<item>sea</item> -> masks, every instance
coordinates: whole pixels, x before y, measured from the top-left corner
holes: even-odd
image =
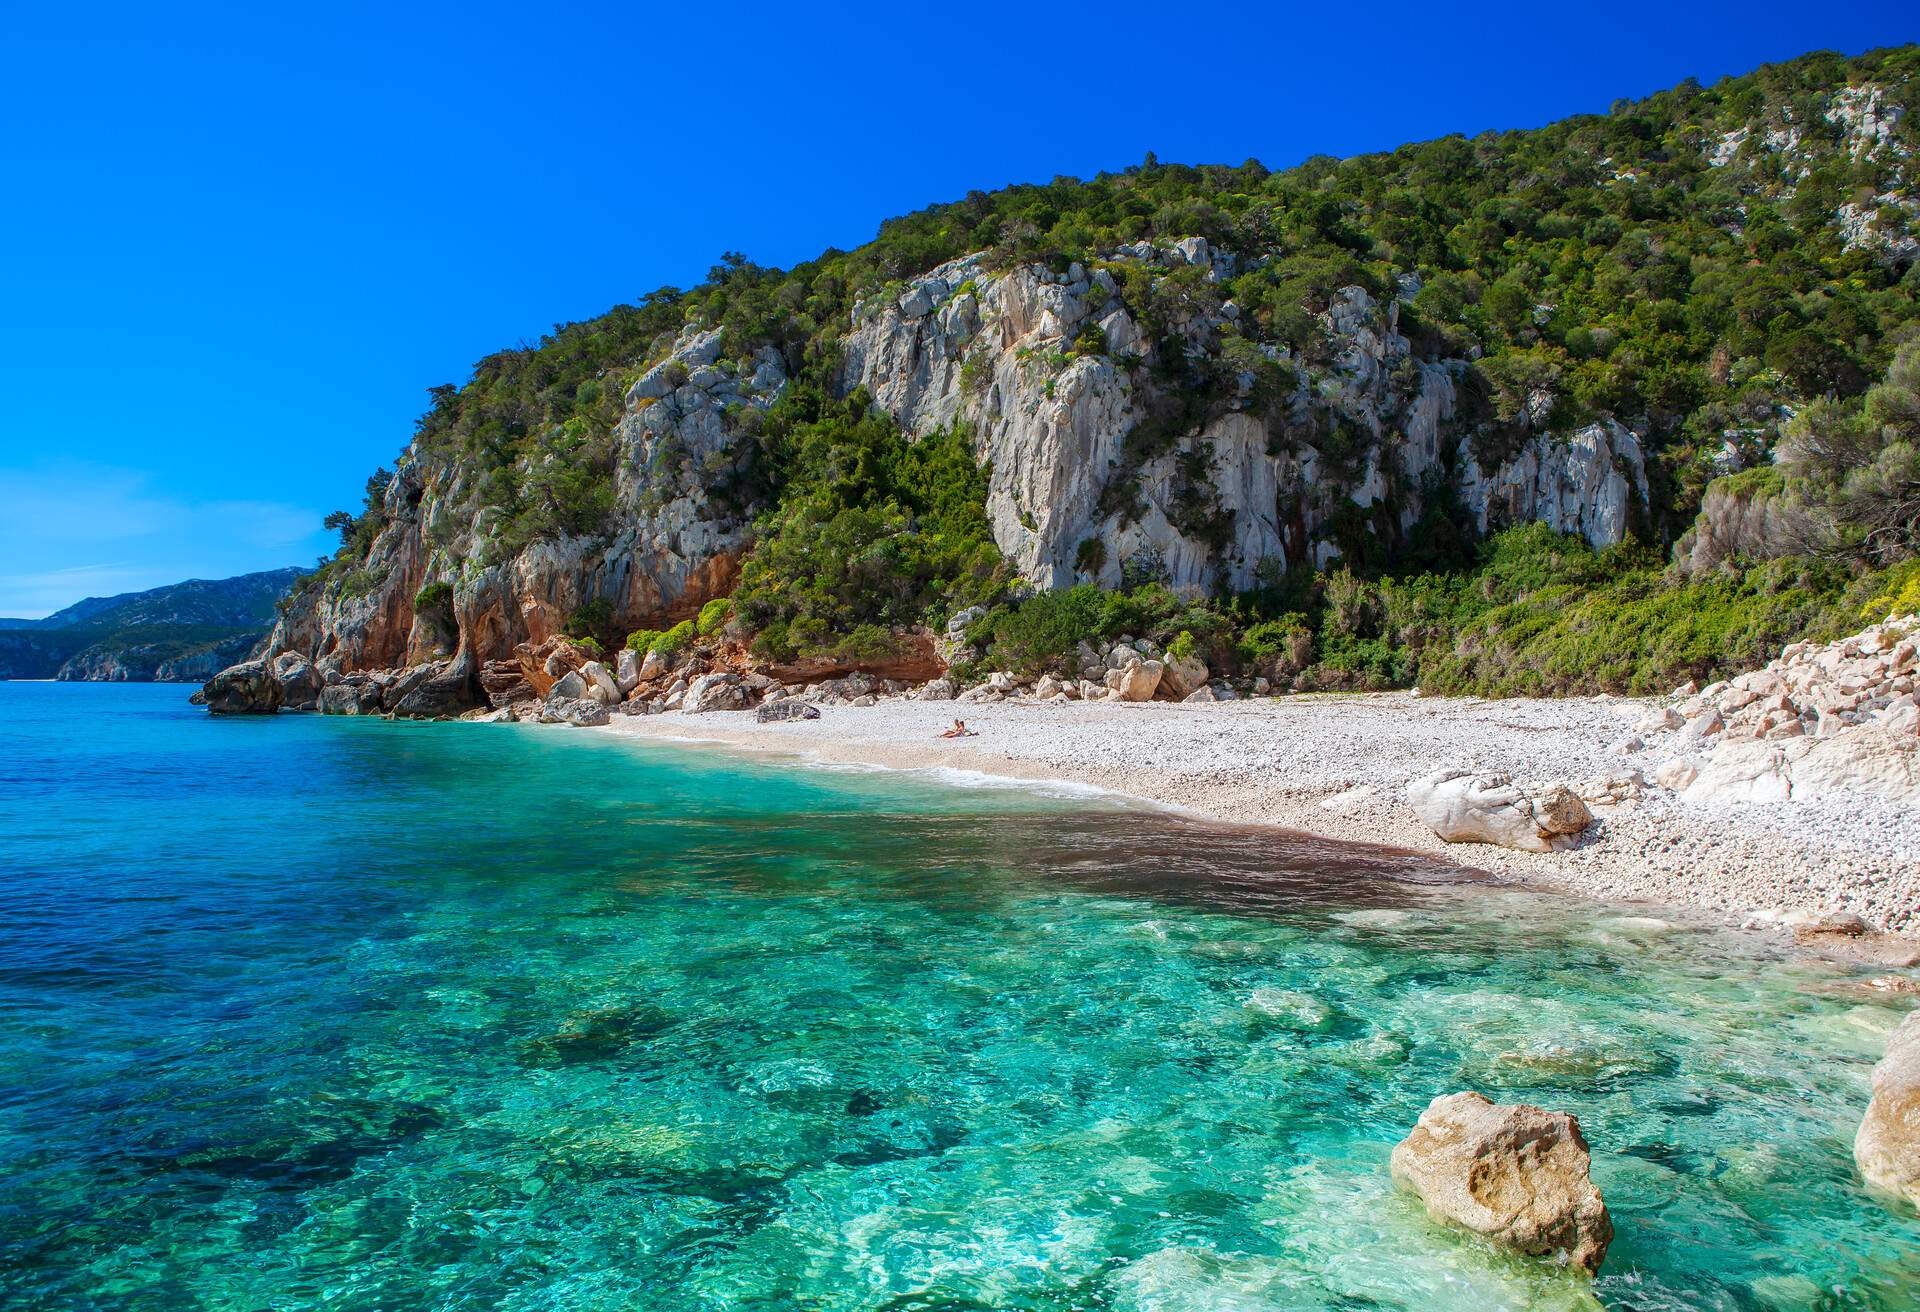
[[[1920,1306],[1920,1218],[1862,1190],[1849,1151],[1876,1059],[1903,1006],[1860,986],[1873,971],[1806,959],[1755,936],[1666,913],[1519,890],[1417,859],[1187,818],[1098,794],[954,774],[836,770],[578,729],[298,716],[210,718],[173,686],[0,682],[0,1307],[41,1310],[447,1309],[875,1312],[1619,1309],[1913,1309]],[[1438,1224],[1389,1178],[1389,1153],[1434,1096],[1465,1089],[1576,1114],[1618,1234],[1595,1282]]]

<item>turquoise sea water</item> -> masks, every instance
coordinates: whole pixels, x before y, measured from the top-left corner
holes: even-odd
[[[1467,1087],[1576,1112],[1620,1233],[1594,1294],[1613,1309],[1910,1309],[1920,1305],[1920,1225],[1859,1191],[1848,1154],[1874,1056],[1899,1013],[1848,988],[1863,973],[1777,958],[1739,934],[1635,924],[1615,909],[1435,880],[1435,872],[1104,804],[915,778],[775,768],[564,729],[323,719],[209,720],[172,687],[0,685],[0,1305],[39,1309],[789,1309],[957,1312],[961,1309],[1511,1309],[1591,1306],[1582,1283],[1436,1227],[1387,1180],[1387,1153],[1433,1095]]]

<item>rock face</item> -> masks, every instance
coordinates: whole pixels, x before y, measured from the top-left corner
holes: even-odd
[[[474,468],[418,439],[400,458],[377,506],[384,525],[351,578],[299,594],[271,633],[266,655],[297,652],[313,666],[323,684],[343,674],[403,669],[451,659],[472,674],[550,638],[589,602],[607,602],[615,625],[658,628],[693,615],[704,601],[730,592],[753,507],[710,496],[709,490],[742,471],[754,444],[740,440],[738,416],[770,406],[788,382],[779,355],[765,347],[745,360],[722,360],[719,332],[689,330],[629,390],[612,438],[614,509],[603,534],[538,541],[500,559],[490,536],[498,522]],[[451,585],[451,621],[415,612],[414,599],[429,582]],[[480,681],[468,679],[468,706],[482,697]]]
[[[1572,836],[1584,831],[1593,821],[1592,813],[1578,795],[1563,782],[1521,786],[1502,773],[1481,774],[1449,766],[1408,784],[1407,797],[1417,814],[1445,841],[1489,843],[1524,851],[1549,852],[1568,846]]]
[[[1382,532],[1404,531],[1419,515],[1421,486],[1431,476],[1449,477],[1482,528],[1536,519],[1602,544],[1620,541],[1648,493],[1641,445],[1635,433],[1608,419],[1570,434],[1548,435],[1545,404],[1506,434],[1511,453],[1488,469],[1465,439],[1483,426],[1456,397],[1468,361],[1419,361],[1399,327],[1399,300],[1381,304],[1359,287],[1342,288],[1323,315],[1331,361],[1316,366],[1273,349],[1266,362],[1293,384],[1279,396],[1257,396],[1254,373],[1139,469],[1127,468],[1126,437],[1136,427],[1182,408],[1152,373],[1167,341],[1202,359],[1240,313],[1218,295],[1202,295],[1169,337],[1156,341],[1122,304],[1113,274],[1026,266],[994,272],[973,254],[912,280],[906,293],[862,305],[844,344],[842,388],[862,385],[909,430],[924,434],[962,420],[973,426],[978,456],[992,468],[988,508],[995,539],[1027,578],[1051,588],[1088,580],[1115,586],[1129,569],[1150,568],[1180,591],[1251,587],[1260,568],[1327,562],[1341,553],[1329,534],[1334,520],[1359,514]],[[1233,262],[1196,237],[1162,249],[1141,242],[1109,254],[1162,278],[1198,268],[1215,287],[1234,274]],[[1363,437],[1359,456],[1332,461],[1317,446],[1334,427]],[[1194,535],[1196,505],[1210,523],[1230,526],[1223,546]],[[1097,330],[1105,350],[1082,349],[1088,331]],[[1115,477],[1130,483],[1134,497],[1113,496]]]
[[[1854,1156],[1862,1176],[1872,1188],[1903,1198],[1911,1206],[1920,1207],[1920,1012],[1911,1012],[1888,1040],[1885,1054],[1873,1071],[1871,1100],[1854,1142]]]
[[[1590,1152],[1574,1117],[1528,1105],[1497,1105],[1474,1091],[1434,1098],[1411,1133],[1392,1150],[1391,1169],[1394,1179],[1417,1192],[1434,1218],[1463,1227],[1523,1254],[1551,1257],[1590,1275],[1599,1269],[1614,1234],[1610,1216],[1590,1176]]]

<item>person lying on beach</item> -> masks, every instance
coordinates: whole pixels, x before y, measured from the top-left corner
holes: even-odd
[[[963,720],[955,719],[953,726],[939,735],[943,738],[955,738],[969,736],[977,736],[975,732],[967,728]]]

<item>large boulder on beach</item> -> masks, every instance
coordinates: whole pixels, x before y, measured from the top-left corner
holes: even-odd
[[[1434,1098],[1411,1133],[1394,1148],[1390,1162],[1393,1179],[1418,1193],[1433,1218],[1471,1230],[1500,1245],[1528,1255],[1549,1257],[1591,1275],[1599,1269],[1614,1233],[1604,1200],[1590,1178],[1591,1155],[1574,1116],[1524,1104],[1496,1104],[1477,1092],[1466,1091]]]
[[[751,691],[743,686],[740,676],[729,672],[718,671],[697,677],[688,686],[680,709],[687,714],[746,709]]]
[[[1443,841],[1488,843],[1524,851],[1551,852],[1569,846],[1572,838],[1593,823],[1592,813],[1575,792],[1562,782],[1521,786],[1504,773],[1480,773],[1447,766],[1409,784],[1405,795],[1417,814]]]
[[[1192,656],[1182,658],[1169,655],[1164,661],[1159,692],[1176,700],[1182,700],[1202,687],[1207,686],[1212,673],[1204,661]]]
[[[630,693],[641,680],[642,657],[640,653],[628,648],[624,648],[617,654],[615,671],[617,686],[623,697]]]
[[[600,661],[588,661],[581,667],[579,674],[587,682],[587,696],[611,707],[621,701],[622,691],[612,673]]]
[[[383,701],[387,709],[402,718],[436,719],[458,716],[474,704],[472,684],[467,667],[457,660],[430,663],[410,669],[400,682],[390,687]]]
[[[1120,699],[1131,702],[1143,702],[1152,699],[1161,682],[1165,667],[1161,661],[1134,657],[1119,672],[1119,678],[1113,685]]]
[[[206,683],[202,690],[208,710],[215,715],[240,714],[270,714],[279,710],[282,700],[282,690],[265,660],[254,660],[240,663],[223,670]]]
[[[588,698],[550,698],[541,705],[538,719],[543,723],[562,723],[578,727],[589,727],[606,725],[610,722],[611,714],[608,707],[596,700]]]
[[[1902,1198],[1911,1206],[1920,1207],[1920,1012],[1911,1012],[1890,1037],[1881,1061],[1873,1069],[1871,1098],[1854,1143],[1854,1158],[1864,1180],[1873,1189]]]

